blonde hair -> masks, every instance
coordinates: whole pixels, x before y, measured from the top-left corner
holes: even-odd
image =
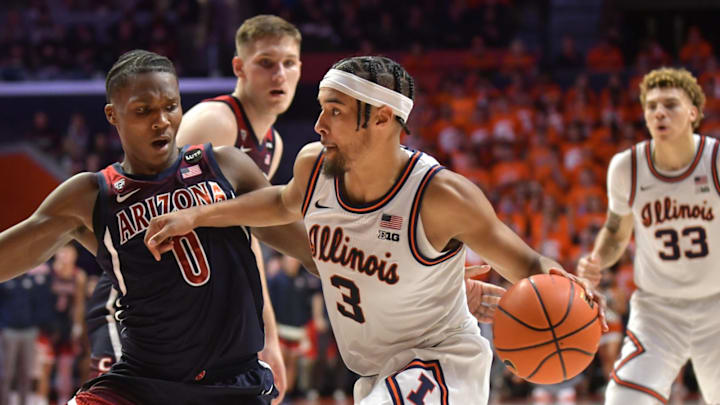
[[[660,68],[651,71],[644,76],[640,84],[640,102],[644,108],[648,91],[654,88],[679,88],[683,90],[691,101],[694,106],[698,109],[698,115],[696,119],[693,123],[693,128],[697,129],[704,116],[703,111],[706,99],[701,87],[697,82],[697,79],[687,70],[683,68]]]
[[[297,43],[299,48],[302,39],[300,31],[292,24],[280,17],[273,15],[258,15],[244,21],[242,25],[237,30],[235,35],[236,51],[238,55],[243,47],[259,39],[270,37],[280,38],[286,36],[293,38]]]

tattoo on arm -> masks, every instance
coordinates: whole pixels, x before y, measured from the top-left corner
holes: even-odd
[[[614,213],[610,212],[608,212],[608,216],[606,222],[604,226],[610,233],[615,234],[619,231],[621,221],[621,217],[618,215]]]

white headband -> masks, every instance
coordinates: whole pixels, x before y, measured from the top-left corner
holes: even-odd
[[[407,119],[413,107],[413,100],[400,93],[392,90],[350,73],[336,69],[330,69],[326,74],[320,83],[319,88],[331,88],[364,102],[377,107],[385,105],[389,106],[393,111],[397,115],[407,122]]]

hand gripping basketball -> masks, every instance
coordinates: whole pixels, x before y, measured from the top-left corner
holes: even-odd
[[[603,327],[601,319],[600,303],[587,293],[584,287],[572,278],[556,274],[538,274],[522,280],[509,289],[501,299],[496,312],[493,325],[493,340],[496,351],[504,363],[513,373],[530,382],[542,384],[552,384],[565,381],[581,373],[591,362],[596,352]]]

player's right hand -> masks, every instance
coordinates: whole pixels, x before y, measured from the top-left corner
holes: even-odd
[[[174,244],[173,237],[188,234],[195,228],[191,209],[177,211],[159,216],[152,219],[146,231],[144,240],[145,244],[153,256],[157,261],[161,261],[161,255],[171,250]]]
[[[593,253],[592,254],[581,257],[578,263],[577,268],[577,275],[586,279],[590,282],[593,287],[597,287],[599,284],[602,277],[602,273],[603,269],[600,265],[600,261],[598,257]]]

